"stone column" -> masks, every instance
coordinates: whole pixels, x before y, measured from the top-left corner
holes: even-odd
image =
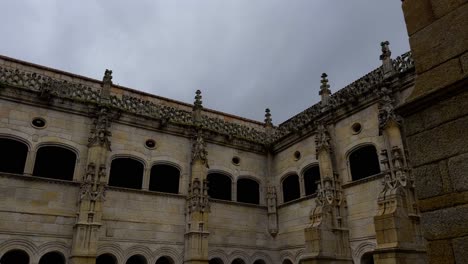
[[[96,259],[97,251],[97,243],[99,230],[102,224],[101,220],[102,216],[102,204],[104,200],[107,183],[106,166],[108,152],[110,151],[110,138],[111,134],[109,130],[111,117],[108,109],[106,105],[109,99],[109,91],[112,84],[112,71],[106,70],[101,91],[100,105],[96,109],[94,120],[94,126],[91,130],[88,147],[87,168],[82,178],[78,200],[78,205],[77,220],[74,227],[70,262],[73,264],[94,264]]]
[[[321,177],[316,200],[316,206],[310,215],[311,223],[305,230],[305,240],[306,248],[304,256],[299,263],[306,264],[325,264],[336,263],[351,264],[352,262],[349,240],[349,231],[346,226],[347,222],[346,218],[345,199],[342,193],[340,182],[337,175],[334,171],[331,154],[330,137],[324,122],[320,120],[317,125],[316,144],[317,159],[319,160],[320,171]]]
[[[384,86],[379,91],[380,98],[379,107],[379,124],[380,134],[384,137],[386,145],[381,153],[385,176],[383,189],[378,198],[378,213],[374,218],[374,222],[376,233],[377,245],[373,255],[375,263],[380,264],[417,263],[427,263],[427,259],[425,253],[425,244],[420,231],[420,220],[419,211],[414,190],[414,181],[408,168],[408,163],[404,149],[400,128],[401,120],[394,112],[394,102],[392,94],[390,90]]]
[[[184,257],[184,263],[195,264],[208,264],[208,240],[209,234],[208,223],[210,208],[208,193],[207,170],[209,168],[208,164],[206,146],[203,137],[203,133],[201,125],[201,111],[202,107],[201,92],[197,89],[193,111],[193,122],[196,128],[196,134],[193,139],[191,166],[191,177],[187,199],[186,225]]]
[[[275,181],[271,179],[272,175],[272,167],[273,159],[270,142],[273,131],[273,127],[270,109],[266,108],[265,111],[265,129],[267,137],[267,141],[264,146],[267,153],[267,159],[266,170],[267,174],[266,187],[266,203],[268,210],[267,212],[268,216],[268,230],[271,236],[275,237],[278,233],[278,224],[277,201],[277,193],[275,185]]]

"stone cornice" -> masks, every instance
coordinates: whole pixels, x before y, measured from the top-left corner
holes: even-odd
[[[236,139],[262,145],[274,145],[289,136],[308,127],[314,126],[314,122],[322,115],[336,112],[347,105],[359,103],[359,99],[375,92],[375,87],[379,87],[385,80],[381,66],[342,89],[331,95],[327,106],[322,107],[320,103],[315,104],[276,127],[272,127],[272,133],[266,133],[265,127],[259,122],[233,116],[212,110],[203,110],[202,121],[202,126],[204,130],[222,135],[229,140]],[[12,63],[1,63],[0,68],[0,92],[3,86],[21,87],[39,93],[40,98],[47,100],[54,98],[63,98],[87,104],[104,104],[100,100],[100,81],[87,78],[0,56],[0,59],[12,61]],[[177,126],[188,127],[193,127],[192,114],[190,110],[191,105],[167,99],[170,104],[160,103],[154,100],[149,100],[153,97],[162,101],[161,97],[149,95],[118,86],[112,86],[118,90],[123,89],[123,93],[111,94],[110,99],[106,106],[113,109],[158,120],[163,124],[170,123]],[[414,65],[410,51],[392,60],[393,70],[393,75],[402,74],[414,69]],[[56,77],[51,74],[46,75],[44,71],[59,72],[55,75],[68,75],[69,79]],[[33,69],[25,70],[20,67],[22,64]],[[33,70],[39,68],[38,73]],[[224,119],[232,119],[228,121]]]

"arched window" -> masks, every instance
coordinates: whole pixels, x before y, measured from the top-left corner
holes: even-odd
[[[246,178],[242,178],[237,180],[237,201],[239,202],[255,204],[259,204],[259,183],[254,180]]]
[[[147,260],[141,255],[134,255],[130,257],[126,262],[126,264],[147,264]]]
[[[210,260],[209,259],[209,264],[224,264],[224,262],[219,258],[214,258]]]
[[[207,175],[208,185],[208,193],[209,197],[216,199],[225,200],[231,200],[231,190],[232,182],[230,177],[226,175],[218,173],[211,173]]]
[[[39,264],[65,264],[65,258],[62,253],[56,252],[49,252],[42,256],[39,262]]]
[[[263,260],[259,259],[260,260],[256,260],[253,264],[265,264],[267,263]]]
[[[117,158],[112,160],[109,179],[109,185],[112,186],[128,188],[135,189],[141,189],[142,185],[144,166],[141,162],[131,158]]]
[[[233,260],[231,264],[246,264],[245,261],[241,260],[243,259],[238,258],[234,260]]]
[[[357,180],[361,179],[380,173],[379,158],[378,160],[377,152],[376,148],[372,145],[367,145],[354,150],[349,156],[349,161],[352,179],[353,180]]]
[[[37,151],[33,174],[33,175],[41,177],[57,179],[64,180],[73,180],[73,176],[75,168],[76,158],[77,160],[76,154],[72,151],[66,148],[58,146],[43,146]]]
[[[294,263],[290,260],[288,259],[284,259],[286,260],[283,260],[282,264],[292,264]]]
[[[174,260],[173,262],[172,258],[165,256],[158,258],[158,261],[157,259],[156,264],[174,264]]]
[[[154,191],[170,193],[175,193],[176,195],[179,191],[179,185],[180,171],[176,167],[168,165],[164,165],[160,164],[161,165],[154,165],[151,169],[150,181],[149,186],[149,190]]]
[[[294,200],[300,198],[300,192],[299,179],[298,175],[294,174],[288,176],[284,179],[282,183],[283,197],[283,201],[286,202]]]
[[[306,171],[305,169],[304,176],[305,194],[308,195],[315,194],[317,191],[317,184],[320,180],[320,174],[319,165],[309,167]]]
[[[117,260],[115,256],[111,254],[107,253],[104,254],[100,255],[99,255],[96,260],[96,264],[117,264]]]
[[[372,252],[367,252],[369,253],[365,253],[362,257],[361,260],[361,264],[374,264],[374,261]]]
[[[4,138],[0,138],[0,154],[1,158],[0,165],[0,172],[14,173],[19,174],[23,174],[27,156],[28,150],[27,145],[19,141],[11,139]]]
[[[2,264],[29,264],[29,256],[25,251],[16,249],[15,250],[11,250],[6,253],[1,257],[0,262]]]

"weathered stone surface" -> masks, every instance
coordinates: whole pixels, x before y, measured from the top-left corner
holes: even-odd
[[[437,164],[432,164],[423,166],[414,169],[413,174],[415,181],[416,186],[425,186],[425,188],[416,188],[416,192],[419,198],[422,199],[431,197],[439,195],[443,193],[443,187],[439,167]]]
[[[425,239],[432,240],[451,238],[464,236],[468,235],[468,226],[466,223],[466,219],[468,219],[468,205],[464,205],[462,206],[452,207],[434,211],[430,212],[426,212],[422,214],[421,221],[421,225]]]
[[[427,243],[428,251],[429,263],[432,264],[450,263],[454,263],[454,258],[453,254],[452,247],[450,240],[438,240],[434,241],[431,241]]]
[[[435,91],[459,81],[468,75],[462,71],[460,62],[458,58],[455,58],[444,63],[436,67],[430,71],[425,72],[420,74],[416,83],[415,88],[413,92],[407,100],[409,102],[413,101],[418,98],[425,96]]]
[[[410,36],[410,42],[415,60],[416,71],[420,74],[448,60],[460,55],[466,51],[468,44],[468,30],[466,30],[466,26],[468,23],[468,5],[465,5],[441,18],[435,21],[420,31]],[[440,1],[441,5],[448,1]]]
[[[468,190],[468,153],[466,153],[449,159],[448,163],[449,173],[453,186],[456,191],[464,191]]]
[[[433,13],[430,0],[422,0],[420,1],[404,1],[402,6],[403,8],[404,14],[407,30],[409,35],[411,35],[425,27],[434,21],[435,17]]]
[[[465,74],[468,73],[468,52],[467,52],[463,55],[462,55],[460,59],[462,66],[463,71]]]
[[[454,10],[466,1],[467,0],[431,0],[432,9],[436,18],[439,18]]]
[[[452,240],[452,244],[453,250],[455,257],[456,263],[465,263],[468,259],[468,236],[463,237],[457,238]]]
[[[408,147],[412,160],[412,165],[416,167],[439,160],[451,157],[463,153],[468,152],[468,138],[466,135],[466,131],[468,131],[468,117],[464,117],[444,124],[435,128],[412,136],[408,138]]]

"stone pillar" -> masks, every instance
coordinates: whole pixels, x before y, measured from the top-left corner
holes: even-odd
[[[207,168],[209,168],[208,164],[206,146],[203,137],[203,133],[201,125],[201,111],[202,107],[201,92],[197,89],[193,111],[193,122],[196,128],[196,133],[192,147],[191,174],[191,178],[189,186],[189,192],[187,198],[186,225],[184,257],[184,263],[195,264],[208,264],[208,240],[209,234],[208,223],[210,208],[208,193]]]
[[[466,263],[468,256],[468,230],[466,222],[468,218],[468,140],[466,132],[468,128],[468,29],[468,1],[436,0],[423,0],[415,1],[405,0],[402,5],[417,75],[414,89],[406,102],[397,110],[404,118],[404,130],[419,202],[421,214],[421,225],[424,237],[427,241],[429,263]]]
[[[91,130],[88,147],[87,168],[82,178],[78,200],[78,205],[77,220],[74,227],[70,262],[73,264],[94,264],[96,260],[98,235],[101,226],[102,210],[102,204],[104,201],[107,183],[106,166],[108,152],[110,151],[110,138],[111,134],[109,130],[111,118],[106,104],[109,98],[109,91],[112,84],[112,71],[106,70],[101,91],[100,105],[97,107],[94,119],[94,126]]]
[[[321,177],[316,200],[316,206],[311,213],[311,223],[305,230],[305,240],[306,248],[304,256],[301,260],[300,264],[327,264],[342,263],[351,264],[352,260],[349,242],[349,231],[346,226],[347,222],[346,217],[346,202],[341,189],[341,185],[337,175],[334,173],[331,155],[330,137],[324,123],[319,122],[317,126],[316,143],[317,158],[319,162]]]
[[[404,148],[400,128],[401,120],[394,112],[394,101],[390,90],[383,86],[379,92],[380,97],[379,108],[379,124],[380,134],[384,137],[386,145],[381,153],[385,176],[383,189],[378,198],[378,212],[374,219],[374,223],[376,232],[377,246],[373,254],[375,263],[380,264],[427,263],[424,240],[422,238],[420,227],[420,218],[419,211],[414,190],[414,181],[408,168],[408,162]]]

